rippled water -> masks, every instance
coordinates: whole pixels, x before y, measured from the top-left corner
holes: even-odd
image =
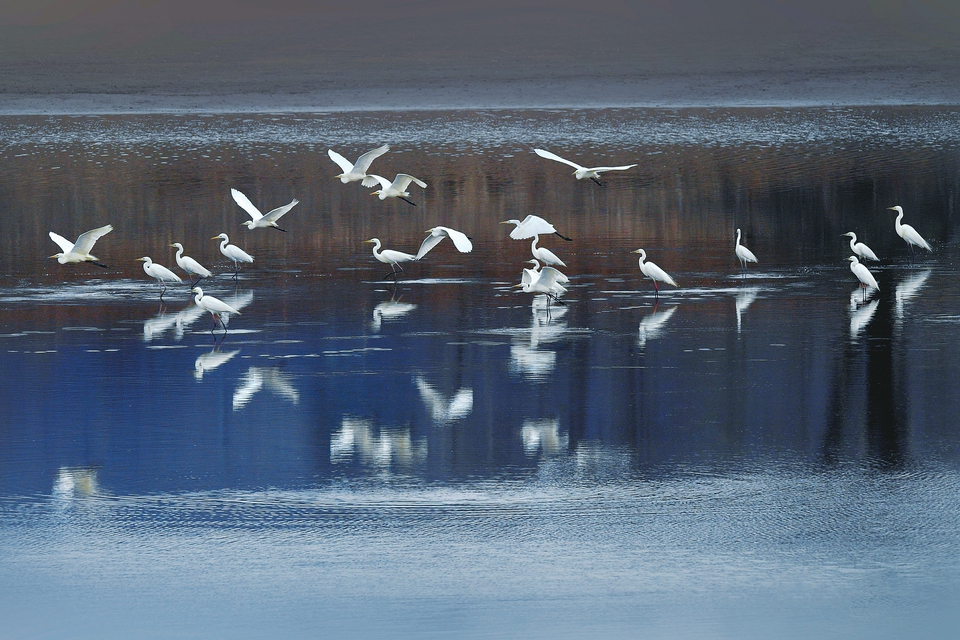
[[[943,108],[429,113],[299,116],[164,116],[0,119],[0,361],[6,370],[0,393],[0,630],[74,636],[488,636],[939,637],[958,623],[958,359],[957,113]],[[532,212],[546,216],[574,241],[542,240],[569,264],[566,306],[548,306],[512,288],[530,251],[497,222]],[[242,311],[216,332],[181,284],[160,295],[134,258],[144,255],[172,267],[175,240],[218,274],[202,286]],[[377,200],[356,184],[340,185],[328,146],[350,157],[385,141],[395,146],[374,170],[413,173],[430,185],[410,196],[419,206]],[[475,250],[462,256],[446,241],[390,284],[362,241],[378,235],[388,247],[412,251],[436,223],[464,230]],[[109,222],[115,226],[94,251],[111,269],[56,263],[47,230],[69,236]],[[596,163],[639,161],[641,166],[595,185],[529,152],[535,145]],[[288,233],[245,230],[228,188],[240,188],[265,209],[301,199],[284,221]],[[845,261],[849,229],[878,252],[880,291],[864,296]],[[257,258],[234,281],[210,237],[225,230]],[[655,297],[630,251],[641,246],[682,285]],[[893,204],[934,244],[934,254],[912,256],[893,230]],[[737,227],[761,261],[741,274],[732,249]]]

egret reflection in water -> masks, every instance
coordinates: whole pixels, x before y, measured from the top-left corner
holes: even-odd
[[[548,297],[537,295],[531,305],[532,319],[528,340],[523,340],[526,332],[520,334],[511,346],[511,356],[510,367],[512,371],[526,378],[537,381],[545,381],[555,368],[557,355],[555,351],[543,348],[542,345],[560,341],[568,332],[567,322],[561,319],[569,312],[567,307],[550,307]]]
[[[143,338],[145,342],[150,342],[160,337],[173,327],[175,340],[181,340],[186,329],[198,320],[205,312],[191,300],[187,307],[175,313],[167,313],[165,309],[143,323]]]
[[[294,404],[299,404],[300,395],[290,380],[290,376],[278,367],[263,367],[251,366],[244,375],[233,395],[233,410],[237,411],[245,407],[258,392],[264,388],[273,394],[283,398]]]
[[[396,290],[394,289],[391,299],[380,303],[374,308],[372,313],[371,328],[374,332],[379,332],[381,328],[383,321],[395,320],[403,317],[415,309],[417,305],[410,303],[401,302],[396,296]]]
[[[895,318],[898,326],[902,325],[905,313],[905,306],[918,294],[920,290],[926,283],[932,273],[932,269],[927,269],[923,271],[907,277],[897,284],[895,292]]]
[[[856,339],[873,318],[879,305],[880,300],[874,300],[862,305],[858,308],[851,308],[850,319],[850,335],[851,339]]]
[[[559,419],[525,419],[521,431],[521,435],[524,451],[527,456],[534,456],[539,453],[545,456],[557,455],[568,448],[569,438],[568,434],[559,434],[560,424]]]
[[[207,373],[221,366],[240,353],[241,350],[223,351],[218,347],[214,347],[210,352],[202,354],[196,359],[194,366],[194,375],[197,381],[201,381],[205,373]]]
[[[737,330],[738,336],[741,332],[742,324],[742,316],[758,296],[760,290],[759,287],[744,287],[738,290],[735,300],[735,304],[737,323]]]
[[[357,457],[363,464],[383,469],[387,469],[394,465],[406,467],[422,464],[427,458],[427,444],[425,439],[413,440],[409,428],[379,429],[370,421],[344,415],[339,430],[332,434],[330,444],[330,459],[332,464],[349,464]]]
[[[473,409],[473,390],[469,388],[460,388],[456,393],[449,397],[442,394],[426,381],[423,376],[417,375],[414,380],[422,401],[430,413],[433,423],[437,425],[445,425],[451,422],[462,419],[469,415]]]
[[[86,467],[74,468],[63,467],[58,470],[52,491],[53,498],[58,501],[64,502],[73,500],[77,498],[87,498],[100,494],[101,490],[98,480],[98,472],[96,468],[90,468]]]
[[[663,327],[677,310],[678,306],[673,306],[668,309],[659,312],[655,304],[653,312],[641,319],[638,330],[638,347],[643,348],[648,340],[656,338],[663,332]]]

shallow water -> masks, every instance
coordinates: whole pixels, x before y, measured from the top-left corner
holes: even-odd
[[[955,625],[960,576],[958,398],[958,112],[944,109],[727,110],[427,113],[302,116],[164,116],[0,119],[0,361],[8,373],[0,387],[0,618],[11,632],[77,636],[190,635],[605,636],[940,636]],[[574,241],[542,239],[567,262],[571,284],[562,307],[513,290],[530,248],[497,222],[529,213],[543,214]],[[177,284],[163,296],[134,259],[145,254],[172,267],[174,241],[218,274],[202,287],[240,309],[223,334]],[[429,183],[405,202],[380,202],[357,184],[340,185],[328,146],[352,157],[386,141],[394,146],[373,170],[412,173]],[[447,240],[390,284],[363,240],[378,235],[387,247],[412,251],[436,223],[463,230],[473,238],[474,252],[459,255]],[[109,222],[115,226],[93,252],[112,269],[56,263],[47,230],[69,236]],[[245,230],[228,188],[240,188],[265,210],[299,197],[281,232]],[[530,152],[537,145],[596,164],[641,163],[599,187]],[[880,254],[879,291],[864,297],[845,261],[849,229]],[[257,258],[235,280],[210,237],[224,230]],[[894,203],[934,246],[934,254],[912,256],[893,229]],[[630,251],[639,247],[680,282],[656,298]],[[741,274],[732,250],[737,227],[761,261]]]

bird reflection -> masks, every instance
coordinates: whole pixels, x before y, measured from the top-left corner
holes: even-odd
[[[250,306],[254,298],[254,294],[252,290],[246,290],[244,291],[235,291],[234,295],[230,296],[220,296],[221,301],[238,311],[242,311],[244,307]],[[230,313],[225,313],[220,316],[224,326],[229,325]]]
[[[656,304],[652,313],[646,316],[640,321],[638,333],[638,346],[642,349],[645,345],[647,340],[657,338],[662,331],[664,325],[676,311],[678,307],[673,306],[666,310],[662,311],[657,311]]]
[[[856,339],[863,330],[870,322],[873,318],[879,305],[879,300],[874,300],[862,306],[858,309],[851,309],[850,326],[850,335],[851,339]],[[856,292],[859,294],[859,290]]]
[[[57,478],[54,483],[52,493],[53,498],[60,501],[64,501],[95,496],[101,493],[97,477],[97,469],[84,467],[74,468],[63,467],[58,470]]]
[[[907,303],[918,294],[919,290],[923,287],[932,273],[932,269],[928,269],[922,272],[917,273],[906,278],[897,285],[895,293],[895,314],[896,322],[898,326],[902,324],[904,317],[904,309]]]
[[[407,466],[424,462],[427,455],[427,445],[425,439],[415,443],[412,439],[409,428],[388,430],[375,428],[371,421],[344,416],[339,430],[332,435],[330,445],[330,458],[332,464],[343,464],[351,462],[356,454],[364,464],[380,468],[387,468],[393,465]]]
[[[265,387],[272,393],[281,397],[295,404],[299,403],[299,393],[289,380],[289,376],[276,367],[261,367],[251,366],[244,375],[239,386],[235,391],[233,397],[233,410],[238,411],[247,405],[255,394]]]
[[[171,328],[175,327],[174,335],[176,340],[182,339],[185,330],[203,315],[204,311],[198,307],[191,301],[189,305],[175,314],[168,314],[161,312],[144,322],[143,333],[144,341],[149,342],[160,337]]]
[[[396,287],[394,289],[390,300],[378,304],[374,309],[371,324],[371,328],[375,333],[379,331],[384,320],[394,320],[400,318],[409,313],[416,308],[415,304],[401,302],[396,296]]]
[[[511,371],[533,380],[544,381],[556,366],[556,352],[541,348],[541,345],[559,341],[568,332],[567,323],[561,320],[569,310],[565,307],[551,307],[546,296],[536,296],[531,306],[532,319],[529,342],[516,341],[511,347]]]
[[[559,432],[559,419],[541,419],[537,420],[527,419],[523,424],[521,431],[521,436],[525,453],[529,456],[535,456],[540,451],[544,456],[555,455],[567,449],[569,436],[565,434],[561,436]]]
[[[756,299],[759,293],[759,287],[745,287],[738,290],[735,303],[737,322],[737,330],[738,336],[741,332],[742,315]]]
[[[211,371],[219,367],[231,359],[238,354],[241,350],[225,351],[221,351],[217,346],[214,349],[207,353],[200,355],[195,362],[194,376],[198,381],[202,380],[204,373]]]
[[[471,388],[461,388],[450,398],[441,394],[421,376],[417,375],[414,380],[421,398],[431,415],[434,424],[445,425],[468,416],[473,410],[473,392]]]
[[[860,287],[850,292],[850,302],[849,307],[851,311],[854,311],[863,305],[877,295],[878,290],[868,287]]]

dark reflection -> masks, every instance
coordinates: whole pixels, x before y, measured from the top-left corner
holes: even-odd
[[[865,328],[866,346],[866,397],[867,452],[870,459],[884,466],[900,466],[906,455],[906,436],[909,401],[903,372],[899,370],[903,360],[895,357],[895,352],[903,349],[894,332],[895,306],[891,304],[889,294],[885,294],[877,303],[882,303],[872,322]]]

